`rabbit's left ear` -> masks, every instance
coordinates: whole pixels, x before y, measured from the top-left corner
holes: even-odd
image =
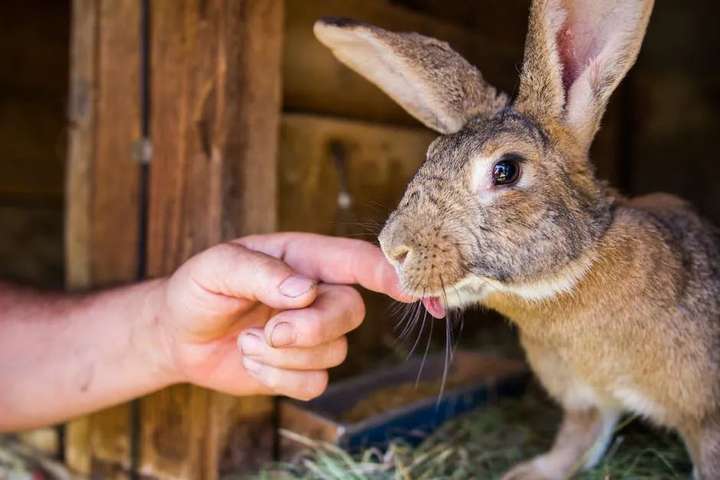
[[[326,18],[316,21],[314,28],[315,36],[331,50],[338,59],[377,85],[412,115],[427,126],[441,133],[447,134],[459,131],[468,120],[476,116],[490,116],[508,105],[508,97],[484,81],[479,71],[443,42],[414,33],[395,33],[367,24],[347,19]]]
[[[531,114],[539,120],[557,120],[568,126],[579,142],[588,148],[596,132],[610,96],[636,60],[653,6],[654,0],[534,0],[531,9],[528,35],[526,40],[525,55],[516,107]]]

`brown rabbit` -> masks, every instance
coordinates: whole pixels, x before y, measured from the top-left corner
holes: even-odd
[[[587,154],[610,96],[636,59],[652,9],[653,0],[535,0],[531,9],[525,56],[518,94],[514,100],[485,83],[480,72],[442,42],[413,33],[394,33],[346,19],[318,20],[314,33],[339,59],[375,83],[424,124],[442,134],[428,149],[427,158],[380,234],[380,245],[397,270],[407,291],[423,299],[430,313],[441,317],[446,309],[479,303],[503,313],[518,326],[528,359],[546,389],[564,407],[564,420],[551,451],[513,468],[504,479],[564,479],[601,459],[621,412],[631,411],[679,432],[691,453],[697,479],[720,479],[720,253],[716,232],[683,201],[663,193],[629,200],[620,196],[597,179]]]

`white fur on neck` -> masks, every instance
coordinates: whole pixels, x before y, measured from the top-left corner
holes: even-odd
[[[580,281],[585,277],[593,262],[592,257],[584,257],[569,265],[557,273],[538,281],[509,284],[490,279],[478,277],[468,277],[454,286],[447,296],[449,307],[460,307],[475,303],[481,303],[489,295],[493,293],[503,293],[516,295],[527,301],[547,301],[561,294],[571,293]]]

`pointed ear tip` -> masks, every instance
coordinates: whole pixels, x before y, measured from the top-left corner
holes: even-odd
[[[352,19],[344,17],[323,17],[315,21],[313,28],[314,35],[323,43],[327,43],[333,33],[337,34],[349,30],[353,27],[356,27],[362,25],[362,23]]]
[[[342,17],[326,16],[327,17],[322,17],[315,21],[313,29],[316,34],[319,32],[333,30],[348,30],[352,28],[364,25],[362,22],[346,17]]]
[[[326,16],[318,19],[315,23],[316,26],[320,25],[331,26],[341,28],[356,26],[360,25],[363,23],[348,17],[332,16]]]

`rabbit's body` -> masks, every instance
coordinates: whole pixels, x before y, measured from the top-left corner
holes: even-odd
[[[660,193],[623,202],[615,211],[613,223],[594,251],[592,265],[570,290],[557,292],[541,301],[528,301],[515,294],[491,293],[481,302],[513,320],[519,327],[521,342],[532,367],[549,393],[562,405],[575,425],[584,425],[585,437],[576,433],[568,436],[564,446],[517,468],[505,478],[565,478],[578,467],[578,457],[587,467],[595,464],[605,449],[619,414],[626,411],[638,414],[660,425],[678,430],[685,440],[695,464],[703,464],[705,469],[701,478],[720,479],[720,335],[720,252],[714,228],[700,218],[680,199]],[[572,419],[573,412],[597,412],[593,415]],[[555,444],[562,444],[562,432]]]
[[[380,234],[380,243],[408,293],[423,297],[432,314],[479,303],[503,313],[519,327],[522,343],[532,367],[548,391],[565,408],[564,420],[551,451],[512,469],[504,480],[561,480],[601,458],[620,413],[629,410],[680,432],[688,447],[699,479],[720,479],[720,250],[716,231],[681,200],[663,193],[629,200],[616,194],[596,178],[587,154],[610,95],[636,59],[652,7],[652,0],[533,0],[519,93],[514,100],[485,83],[478,71],[443,43],[417,34],[397,34],[351,20],[328,19],[315,24],[316,35],[338,58],[377,84],[426,125],[443,134],[429,147],[428,156]]]
[[[528,300],[517,294],[497,292],[488,294],[481,303],[502,313],[518,325],[523,345],[534,370],[552,395],[566,407],[597,406],[609,409],[632,411],[665,426],[679,428],[689,421],[697,421],[720,412],[720,289],[719,274],[720,256],[714,231],[681,202],[666,206],[664,196],[650,196],[627,202],[615,210],[613,222],[592,253],[593,260],[581,278],[573,281],[573,288],[548,294],[541,300]]]

